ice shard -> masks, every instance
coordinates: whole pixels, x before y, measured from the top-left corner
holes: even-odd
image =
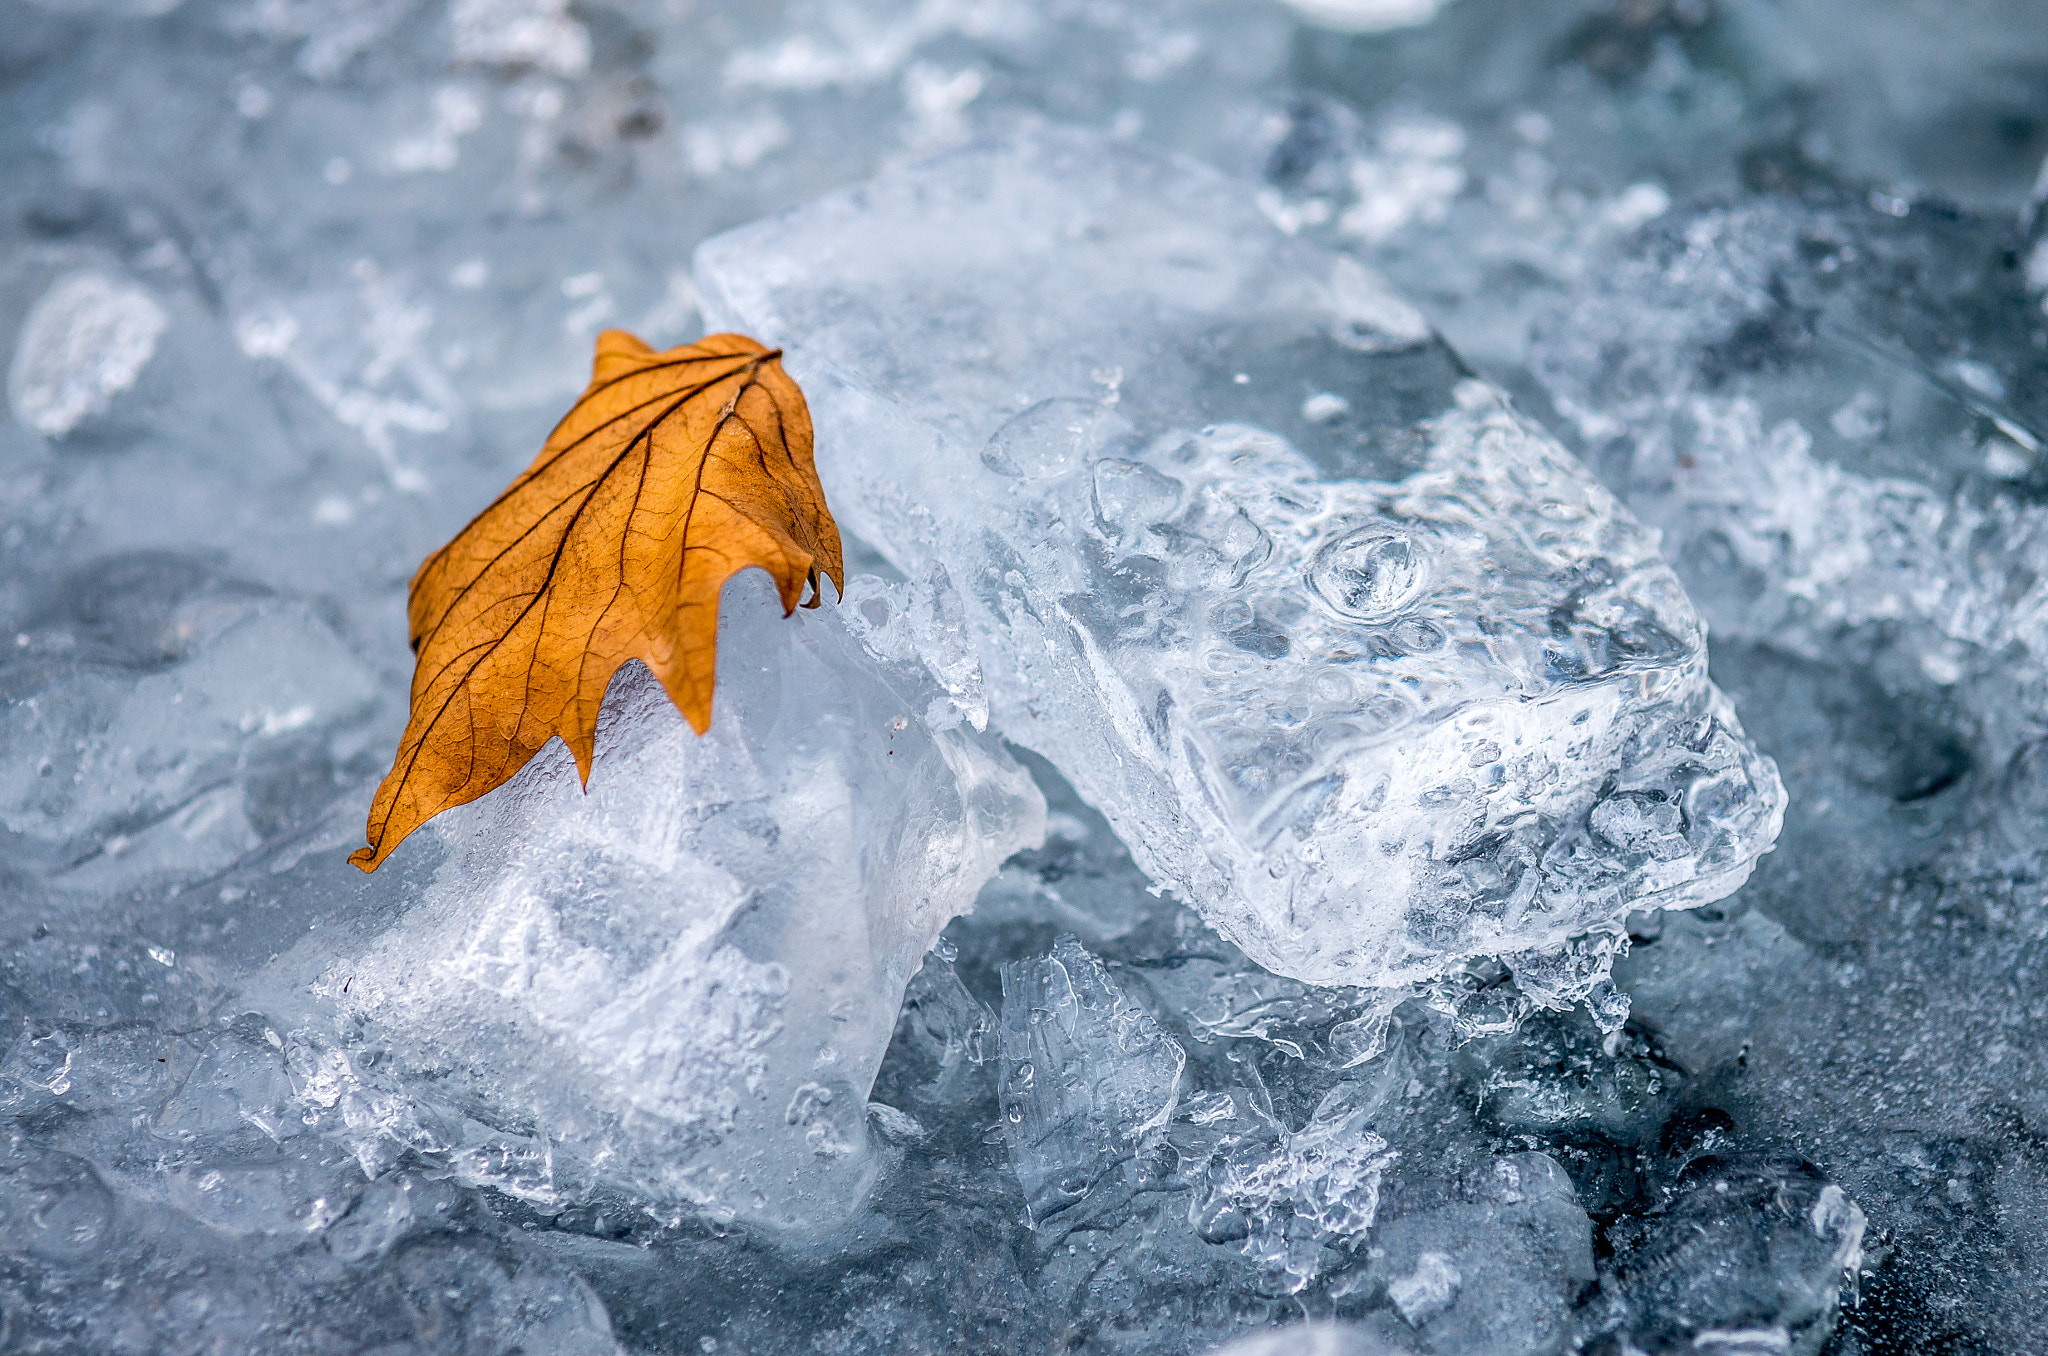
[[[1063,936],[1048,955],[1003,966],[1004,1002],[1000,1039],[1003,1130],[1033,1226],[1041,1227],[1127,1165],[1171,1121],[1181,1095],[1185,1053],[1142,1006],[1128,998],[1099,960],[1070,936]]]
[[[909,980],[940,931],[1010,854],[1042,838],[1045,803],[1025,772],[973,723],[972,670],[948,663],[936,581],[911,587],[856,577],[842,607],[783,619],[765,575],[748,571],[725,591],[717,715],[708,735],[695,737],[644,668],[628,666],[607,699],[587,795],[561,745],[552,745],[500,792],[436,821],[454,845],[421,901],[364,944],[322,958],[293,1007],[311,1012],[289,1039],[301,1098],[313,1116],[349,1133],[368,1169],[407,1150],[551,1211],[595,1203],[672,1218],[698,1214],[780,1230],[826,1230],[859,1202],[882,1160],[868,1133],[868,1097]],[[932,675],[934,665],[949,674],[963,701]]]
[[[1258,212],[1251,193],[1212,171],[1095,134],[1041,127],[885,174],[868,185],[708,241],[696,256],[707,321],[782,346],[817,415],[821,471],[839,519],[913,577],[941,563],[959,584],[997,729],[1054,762],[1127,840],[1138,863],[1270,970],[1312,982],[1384,986],[1428,980],[1474,955],[1531,954],[1579,934],[1615,932],[1629,908],[1695,906],[1734,891],[1776,835],[1784,801],[1773,765],[1753,749],[1707,675],[1702,625],[1647,532],[1554,441],[1468,372],[1413,308],[1358,262],[1284,235]]]

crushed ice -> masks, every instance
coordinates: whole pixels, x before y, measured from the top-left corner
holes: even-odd
[[[1856,1353],[2048,1349],[2043,1007],[2048,391],[2048,22],[2005,0],[1714,0],[791,0],[0,1],[0,1329],[5,1351],[610,1352]],[[617,681],[588,795],[558,749],[364,879],[343,863],[404,715],[406,574],[518,468],[578,388],[595,332],[619,324],[665,345],[730,322],[783,342],[819,413],[820,457],[855,573],[839,605],[783,622],[754,578],[733,585],[715,732],[697,741],[636,669]]]

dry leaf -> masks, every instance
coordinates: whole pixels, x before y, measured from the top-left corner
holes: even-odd
[[[591,384],[525,473],[414,575],[408,619],[417,660],[409,723],[368,817],[368,842],[350,861],[373,871],[410,832],[440,811],[476,799],[510,779],[552,736],[564,739],[588,781],[600,706],[614,672],[629,658],[644,661],[700,735],[710,726],[720,589],[732,574],[757,565],[774,576],[786,613],[809,591],[816,607],[821,572],[843,586],[842,547],[812,460],[812,429],[805,400],[774,352],[743,336],[723,333],[658,355],[634,336],[614,330],[599,335]]]

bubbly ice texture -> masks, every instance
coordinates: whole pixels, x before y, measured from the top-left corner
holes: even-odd
[[[1701,626],[1650,537],[1571,457],[1465,370],[1410,307],[1360,264],[1283,236],[1221,175],[1090,133],[1041,128],[939,158],[705,243],[695,269],[708,321],[783,346],[818,420],[821,472],[839,520],[913,575],[942,562],[957,578],[1001,733],[1053,761],[1129,843],[1136,860],[1266,968],[1310,982],[1384,986],[1431,979],[1471,956],[1532,953],[1586,932],[1614,932],[1629,908],[1695,906],[1737,889],[1778,831],[1783,791],[1707,678]]]
[[[1581,293],[1543,318],[1539,379],[1587,439],[1639,514],[1660,528],[1716,631],[1821,654],[1836,629],[1884,622],[1928,626],[1938,638],[1931,661],[1964,667],[2018,642],[2039,653],[2048,642],[2038,573],[2046,519],[2029,493],[2048,434],[2048,386],[2032,336],[2040,327],[2039,304],[2001,257],[2014,247],[2004,224],[1924,209],[1901,218],[1856,201],[1813,204],[1771,199],[1691,210],[1619,247]]]
[[[1102,1184],[1105,1176],[1120,1169],[1173,1118],[1181,1095],[1185,1053],[1143,1006],[1129,999],[1101,963],[1072,937],[1061,937],[1050,954],[1003,967],[1004,1003],[998,1042],[1002,1063],[999,1079],[1005,1135],[1033,1225],[1040,1226]]]
[[[1949,709],[1937,721],[1896,711],[1876,781],[1901,805],[1924,801],[1963,781],[1972,764],[2008,767],[2010,803],[2036,804],[2038,712],[2048,686],[2048,515],[2039,498],[2048,410],[2039,292],[2013,262],[2024,247],[2007,222],[1927,207],[1886,210],[1861,201],[1765,200],[1694,208],[1618,247],[1595,283],[1541,319],[1538,376],[1613,484],[1664,537],[1665,548],[1717,635],[1827,664],[1850,663],[1908,706]],[[1837,821],[1848,803],[1831,797]]]
[[[1004,858],[1042,837],[1045,803],[1025,772],[952,701],[919,654],[949,668],[934,590],[857,577],[842,607],[783,619],[764,575],[749,571],[728,587],[721,626],[718,710],[709,735],[695,737],[644,668],[629,665],[608,696],[587,795],[562,747],[553,744],[501,791],[438,820],[454,847],[422,899],[386,931],[340,957],[321,949],[300,999],[308,1104],[349,1127],[368,1162],[410,1149],[449,1163],[457,1176],[548,1207],[607,1199],[672,1217],[700,1213],[775,1229],[826,1228],[857,1205],[883,1160],[868,1134],[868,1097],[910,978],[945,923],[967,907]],[[300,961],[288,956],[276,974],[287,985]]]
[[[1298,1132],[1282,1130],[1275,1145],[1231,1145],[1232,1152],[1221,1154],[1191,1205],[1190,1217],[1208,1237],[1227,1237],[1242,1230],[1244,1253],[1260,1265],[1273,1285],[1290,1294],[1306,1289],[1329,1264],[1329,1248],[1354,1246],[1373,1228],[1379,1208],[1383,1175],[1398,1156],[1370,1126],[1378,1109],[1357,1085],[1340,1085],[1323,1099]]]

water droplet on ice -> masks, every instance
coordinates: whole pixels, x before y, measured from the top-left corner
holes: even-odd
[[[1334,393],[1324,391],[1314,393],[1305,399],[1301,408],[1301,416],[1310,423],[1325,424],[1334,422],[1348,414],[1350,407],[1346,399]]]

